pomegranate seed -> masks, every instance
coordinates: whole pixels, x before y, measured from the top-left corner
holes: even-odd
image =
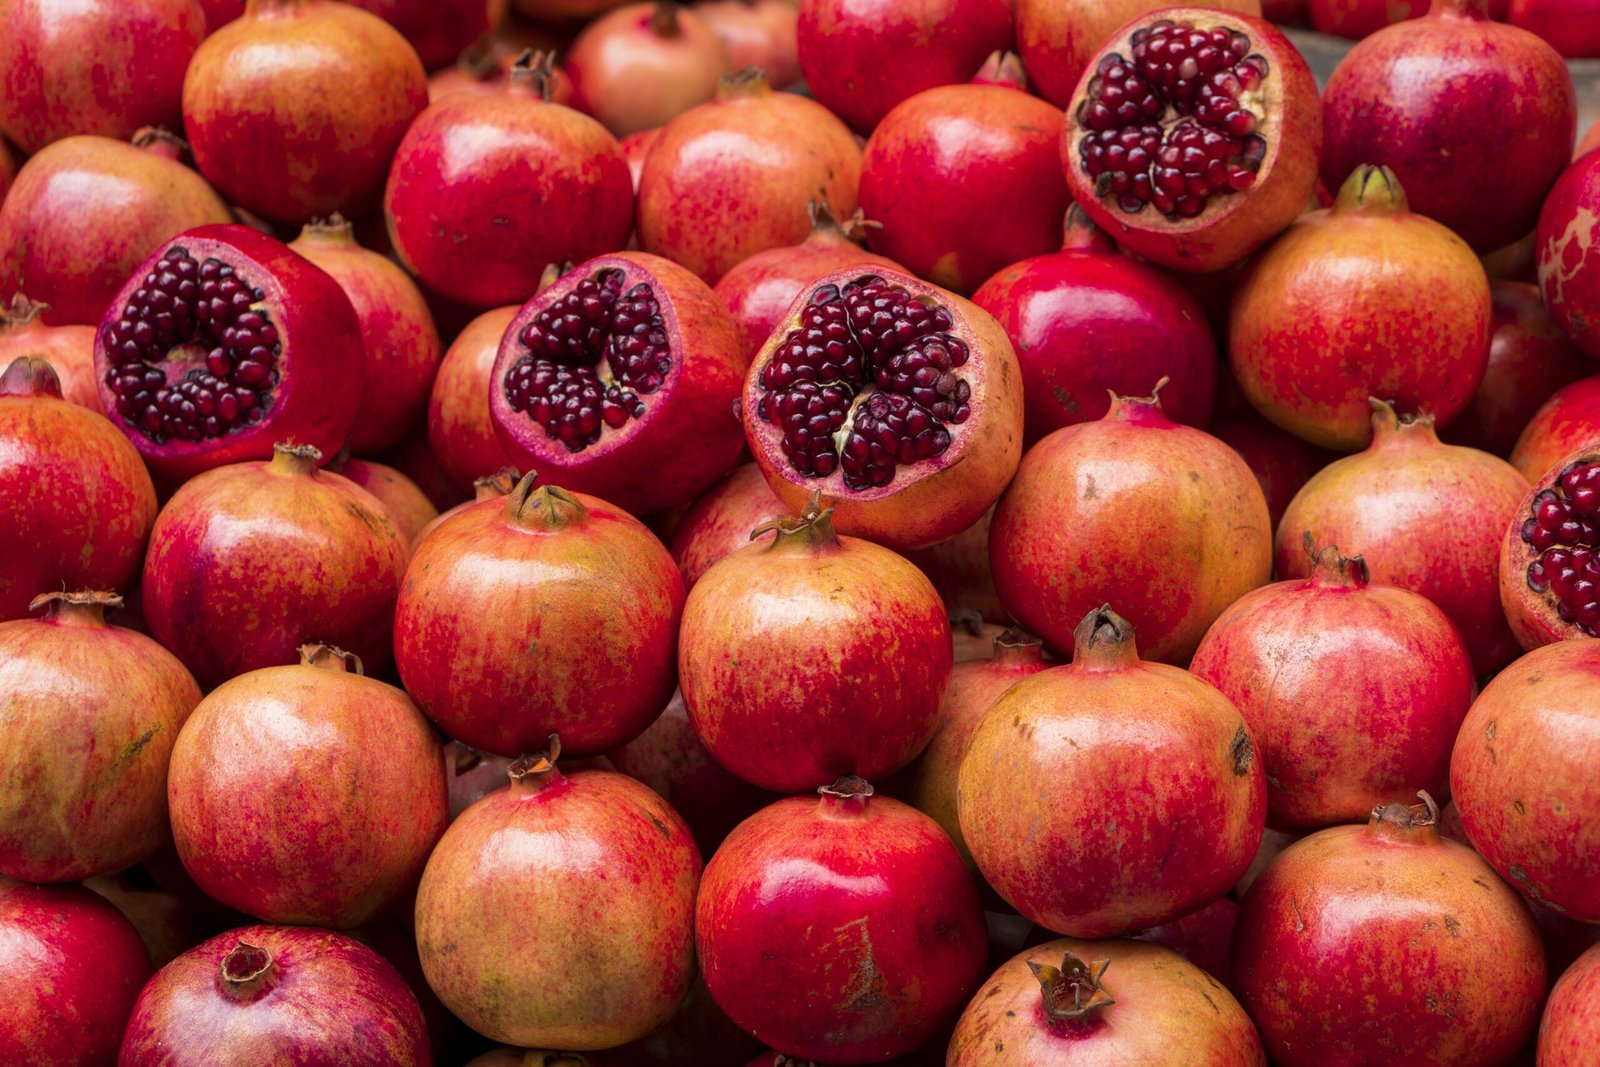
[[[1526,580],[1534,591],[1550,595],[1556,601],[1557,615],[1564,621],[1573,623],[1589,636],[1600,636],[1600,528],[1589,518],[1600,510],[1600,463],[1577,463],[1560,474],[1555,486],[1540,492],[1535,498],[1531,513],[1522,523],[1521,538],[1539,554],[1527,569]]]

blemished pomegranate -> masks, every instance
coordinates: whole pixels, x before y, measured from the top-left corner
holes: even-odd
[[[798,58],[797,34],[798,6],[793,0],[702,0],[693,8],[722,41],[727,51],[730,69],[737,70],[752,66],[763,69],[774,88],[787,88],[803,80]]]
[[[276,441],[287,440],[317,448],[330,458],[344,445],[358,412],[365,376],[360,323],[348,298],[331,276],[275,239],[243,225],[221,225],[192,229],[157,247],[131,275],[107,307],[97,336],[95,357],[104,409],[157,473],[176,482],[220,465],[271,458]]]
[[[142,609],[149,630],[209,688],[251,670],[299,662],[298,648],[309,641],[332,643],[357,655],[375,673],[389,663],[395,606],[408,558],[407,542],[382,502],[344,477],[317,469],[317,449],[284,443],[271,461],[235,464],[209,471],[184,484],[162,508],[151,534],[141,582]]]
[[[987,933],[976,890],[957,850],[933,819],[900,802],[873,794],[873,787],[860,777],[844,777],[817,790],[820,800],[797,796],[778,801],[740,824],[707,866],[694,916],[699,957],[710,992],[734,1021],[782,1053],[834,1063],[876,1062],[913,1051],[944,1031],[981,978],[986,961]]]
[[[1007,690],[991,707],[971,736],[958,776],[957,807],[963,837],[985,879],[1008,903],[1036,923],[1057,933],[1088,937],[1118,936],[1175,919],[1225,894],[1249,865],[1261,838],[1266,809],[1266,786],[1255,740],[1238,709],[1214,687],[1181,669],[1139,660],[1132,626],[1108,606],[1089,611],[1077,629],[1072,664],[1040,672]]]
[[[137,452],[102,416],[63,400],[58,376],[46,361],[25,355],[10,362],[0,374],[0,529],[6,530],[6,548],[0,555],[0,621],[28,617],[30,602],[39,594],[62,589],[126,590],[135,576],[156,514],[155,488]]]
[[[1117,397],[1104,418],[1054,431],[1030,450],[996,509],[990,530],[989,550],[994,582],[1001,601],[1019,623],[1059,651],[1072,648],[1081,620],[1104,600],[1105,589],[1118,590],[1118,609],[1140,633],[1142,654],[1152,659],[1186,662],[1208,627],[1230,603],[1270,580],[1272,527],[1257,479],[1236,452],[1203,432],[1168,421],[1156,397]]]
[[[1562,56],[1579,59],[1600,57],[1600,14],[1592,0],[1511,0],[1506,16],[1510,24],[1536,34],[1551,44]]]
[[[0,295],[21,291],[49,307],[41,309],[43,321],[53,325],[73,324],[97,326],[119,288],[156,245],[196,226],[232,222],[230,209],[202,177],[177,160],[183,144],[160,130],[141,130],[131,143],[98,136],[74,136],[52,143],[24,164],[0,209]]]
[[[398,971],[374,950],[341,933],[306,927],[257,925],[237,928],[212,938],[164,966],[139,995],[120,1047],[119,1067],[159,1063],[171,1067],[190,1067],[243,1062],[301,1063],[332,1062],[370,1067],[430,1067],[428,1030],[418,1000]]]
[[[1333,545],[1365,559],[1373,582],[1407,589],[1431,599],[1458,628],[1471,654],[1476,675],[1486,676],[1511,661],[1518,648],[1499,604],[1497,571],[1498,559],[1506,526],[1529,486],[1507,462],[1475,449],[1440,444],[1430,416],[1402,417],[1388,403],[1373,401],[1373,442],[1366,451],[1337,460],[1314,476],[1298,493],[1279,524],[1275,552],[1276,572],[1282,580],[1308,577],[1311,565],[1302,546],[1306,532],[1320,545]]]
[[[1580,1067],[1593,1058],[1596,1034],[1600,1029],[1600,945],[1590,949],[1562,974],[1553,986],[1540,1024],[1537,1050],[1539,1067]]]
[[[1289,1067],[1337,1062],[1485,1066],[1506,1063],[1533,1031],[1546,983],[1544,953],[1527,907],[1470,848],[1439,837],[1436,827],[1438,807],[1425,792],[1422,804],[1389,803],[1373,811],[1367,824],[1325,829],[1292,845],[1259,877],[1243,901],[1233,959],[1234,988],[1257,1025],[1273,1062]]]
[[[395,468],[374,461],[344,457],[329,464],[327,469],[342,476],[369,492],[383,504],[408,544],[418,539],[423,529],[439,516],[439,511],[418,485]]]
[[[776,499],[757,465],[744,464],[698,499],[680,522],[671,543],[671,551],[683,575],[686,589],[691,590],[700,577],[716,562],[750,543],[753,532],[788,514],[787,509]]]
[[[395,661],[408,692],[447,735],[474,748],[508,758],[539,749],[550,733],[559,733],[569,754],[590,756],[624,744],[642,732],[669,701],[675,685],[675,651],[684,598],[683,581],[667,549],[638,520],[603,500],[550,485],[534,486],[536,475],[526,475],[508,497],[473,503],[419,544],[401,592],[395,620]]]
[[[1501,548],[1499,565],[1501,602],[1513,632],[1523,647],[1529,650],[1556,641],[1595,636],[1600,632],[1600,563],[1595,554],[1600,545],[1594,514],[1600,507],[1600,449],[1587,445],[1544,472],[1512,516]]]
[[[1537,483],[1570,453],[1593,444],[1600,447],[1600,375],[1580,379],[1556,391],[1538,410],[1523,429],[1511,453],[1510,462],[1530,483]]]
[[[414,48],[425,68],[431,70],[451,64],[458,55],[499,26],[506,15],[509,5],[508,0],[372,0],[355,0],[356,5],[376,14],[396,28]]]
[[[1131,22],[1101,44],[1067,107],[1060,155],[1073,196],[1086,212],[1124,247],[1163,266],[1190,271],[1217,271],[1242,260],[1291,224],[1312,200],[1322,137],[1320,101],[1312,74],[1295,47],[1274,26],[1250,15],[1173,7]]]
[[[1095,1067],[1110,1063],[1142,1064],[1151,1067],[1265,1067],[1267,1061],[1253,1025],[1231,993],[1209,974],[1165,948],[1124,940],[1092,942],[1061,939],[1030,948],[1005,963],[977,992],[958,1023],[948,1051],[947,1067]]]
[[[1319,32],[1359,41],[1392,25],[1407,20],[1421,18],[1429,12],[1431,0],[1306,0],[1307,16],[1312,28]]]
[[[931,736],[951,663],[951,636],[945,609],[931,583],[914,565],[875,543],[834,533],[830,511],[809,510],[803,518],[777,520],[775,538],[730,554],[701,575],[684,608],[678,651],[679,682],[696,732],[717,762],[747,781],[775,792],[796,793],[853,773],[868,778],[882,777],[910,763]]]
[[[926,548],[906,551],[906,555],[933,583],[953,620],[959,615],[976,613],[982,621],[993,623],[1009,623],[1011,617],[1000,600],[993,581],[988,548],[989,534],[993,513],[992,509],[966,530]]]
[[[657,127],[713,97],[719,78],[732,69],[728,50],[711,25],[692,8],[676,2],[651,2],[628,3],[599,17],[581,31],[566,54],[566,67],[573,81],[575,106],[596,118],[618,137]]]
[[[1321,468],[1337,458],[1337,454],[1318,448],[1278,427],[1251,411],[1216,418],[1210,423],[1209,432],[1237,452],[1251,469],[1263,491],[1272,525],[1275,530],[1295,495]]]
[[[488,402],[493,369],[506,328],[520,309],[514,305],[485,311],[466,326],[447,349],[432,384],[427,417],[427,435],[433,449],[452,482],[465,487],[509,464],[504,449],[495,433]]]
[[[1164,924],[1148,928],[1134,935],[1134,939],[1168,948],[1225,985],[1231,980],[1231,951],[1240,908],[1231,897],[1223,896],[1202,908]]]
[[[553,742],[548,752],[520,758],[510,766],[511,787],[488,794],[452,823],[430,858],[417,895],[416,936],[427,981],[449,1009],[478,1032],[495,1040],[522,1046],[584,1050],[609,1048],[644,1036],[670,1019],[694,976],[694,902],[702,866],[698,850],[683,820],[652,790],[627,776],[605,771],[562,772],[555,766],[560,747]],[[505,996],[507,988],[539,991],[537,996]]]
[[[31,356],[46,360],[55,372],[65,400],[98,413],[101,408],[93,355],[96,328],[84,325],[49,326],[39,317],[48,310],[48,305],[40,304],[19,291],[13,295],[9,307],[0,306],[0,367],[8,366],[19,357]]]
[[[751,450],[778,499],[797,512],[817,492],[833,507],[839,530],[899,549],[926,547],[967,529],[990,508],[1017,468],[1022,442],[1022,384],[1014,350],[994,317],[955,294],[889,269],[862,272],[852,268],[823,275],[802,291],[752,364],[745,382],[742,415]]]
[[[1217,379],[1217,348],[1203,308],[1189,292],[1161,271],[1119,254],[1113,241],[1075,204],[1067,212],[1061,251],[1012,263],[989,278],[971,299],[996,317],[1013,343],[1022,372],[1026,444],[1031,445],[1059,427],[1102,419],[1110,408],[1110,394],[1135,395],[1163,377],[1169,380],[1159,399],[1170,420],[1204,428],[1211,418]]]
[[[1536,231],[1538,278],[1548,312],[1581,350],[1591,357],[1600,358],[1600,259],[1592,252],[1600,225],[1600,154],[1592,152],[1573,163],[1556,182],[1544,204]]]

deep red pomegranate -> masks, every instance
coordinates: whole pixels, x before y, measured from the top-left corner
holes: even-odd
[[[418,545],[443,523],[452,519],[475,503],[485,500],[503,498],[513,491],[522,477],[515,467],[505,467],[493,474],[476,480],[474,484],[474,498],[441,512],[423,526],[411,539],[411,548],[414,555]]]
[[[1600,631],[1600,533],[1596,527],[1595,512],[1600,509],[1600,448],[1586,445],[1552,466],[1540,476],[1511,517],[1499,554],[1500,598],[1508,621],[1522,648],[1531,649],[1557,641],[1596,636]]]
[[[693,9],[722,41],[727,51],[730,69],[737,70],[753,66],[763,70],[774,88],[787,88],[803,80],[798,58],[797,36],[798,6],[794,0],[702,0]]]
[[[1556,182],[1544,204],[1536,230],[1538,276],[1547,310],[1584,353],[1600,359],[1600,257],[1593,252],[1600,229],[1600,155],[1592,152],[1573,163]]]
[[[1529,482],[1537,482],[1569,453],[1593,443],[1600,446],[1600,375],[1581,379],[1557,390],[1538,410],[1525,426],[1510,456],[1511,463]]]
[[[98,413],[101,409],[93,355],[96,328],[82,325],[47,326],[40,317],[49,307],[34,301],[21,292],[13,294],[9,308],[0,306],[0,366],[6,366],[22,356],[34,356],[49,362],[61,386],[63,399]]]
[[[204,15],[197,0],[144,0],[136,5],[110,0],[10,0],[0,12],[0,132],[30,156],[60,138],[76,134],[96,134],[123,141],[144,126],[177,127],[184,71],[205,35]]]
[[[1542,1067],[1581,1067],[1594,1059],[1596,1033],[1600,1031],[1600,954],[1600,945],[1589,950],[1561,976],[1552,989],[1540,1023],[1538,1041],[1538,1064]]]
[[[1315,31],[1359,41],[1392,25],[1407,20],[1421,18],[1430,11],[1430,0],[1307,0],[1306,5],[1309,22]]]
[[[713,98],[719,78],[732,69],[728,49],[711,25],[693,9],[674,2],[642,2],[626,4],[597,18],[580,32],[566,56],[566,65],[573,81],[575,106],[597,119],[619,137],[662,126],[678,115]]]
[[[25,355],[11,362],[0,376],[0,529],[5,530],[6,549],[0,553],[0,621],[27,617],[34,596],[61,589],[126,590],[136,573],[156,514],[156,495],[151,479],[133,448],[103,417],[62,399],[59,381],[49,363]]]
[[[424,528],[439,517],[439,511],[419,486],[404,474],[394,468],[374,461],[344,457],[328,465],[328,471],[339,474],[369,492],[383,504],[408,544],[419,538]]]
[[[821,276],[799,295],[752,364],[746,379],[741,413],[752,452],[778,499],[796,512],[817,492],[835,509],[839,530],[901,549],[927,547],[967,529],[987,511],[1018,467],[1022,434],[1022,385],[1014,350],[993,316],[954,294],[896,271],[845,269]]]
[[[1248,867],[1260,841],[1266,809],[1266,786],[1256,744],[1239,710],[1213,687],[1179,668],[1139,660],[1132,626],[1107,606],[1089,612],[1078,627],[1071,665],[1046,670],[1013,686],[993,704],[971,736],[958,776],[957,805],[962,833],[980,871],[994,889],[1024,916],[1055,932],[1091,937],[1117,936],[1176,919],[1225,894]]]
[[[1124,247],[1162,265],[1186,271],[1216,271],[1237,263],[1288,227],[1312,200],[1322,136],[1321,112],[1315,81],[1296,48],[1272,25],[1249,15],[1187,8],[1166,10],[1133,21],[1102,43],[1068,105],[1061,143],[1061,160],[1075,200]]]
[[[1251,469],[1263,491],[1274,530],[1296,494],[1316,472],[1336,458],[1336,454],[1316,447],[1268,422],[1253,412],[1247,412],[1221,417],[1210,423],[1209,432],[1237,452]]]
[[[944,607],[928,579],[909,562],[875,543],[834,533],[830,511],[809,510],[803,518],[776,520],[776,538],[729,554],[700,577],[684,610],[678,653],[680,684],[695,730],[718,763],[761,788],[788,793],[804,791],[846,774],[880,778],[910,763],[931,737],[951,663],[951,634]]]
[[[17,1064],[112,1064],[128,1017],[152,969],[149,955],[136,930],[114,905],[88,889],[75,885],[37,886],[0,879],[0,940],[6,945],[6,964],[0,971],[0,1060]]]
[[[372,949],[341,933],[305,927],[259,925],[240,927],[210,939],[163,967],[139,995],[121,1045],[119,1067],[142,1067],[147,1064],[192,1067],[238,1062],[319,1063],[404,1067],[428,1067],[431,1063],[427,1028],[415,995],[395,968]]]
[[[142,608],[151,633],[183,661],[205,687],[210,687],[251,670],[299,662],[298,646],[316,640],[350,650],[375,672],[389,663],[395,604],[408,558],[407,542],[382,502],[344,477],[317,469],[317,449],[282,443],[271,461],[242,463],[212,470],[184,484],[163,508],[152,531],[141,584]]]
[[[993,581],[988,548],[989,534],[993,513],[992,508],[966,530],[926,548],[907,551],[905,557],[918,566],[934,585],[953,620],[959,615],[977,614],[979,620],[991,623],[1009,623],[1011,617],[1000,600]],[[989,650],[986,646],[981,653],[987,657]]]
[[[1580,59],[1600,57],[1600,11],[1591,0],[1511,0],[1507,18],[1510,24],[1538,35],[1548,42],[1563,56]]]
[[[488,398],[494,363],[507,327],[519,310],[515,305],[485,311],[466,326],[447,349],[433,382],[428,408],[427,434],[436,455],[453,482],[466,486],[507,465],[506,453],[495,433],[489,410]]]
[[[1506,1062],[1532,1032],[1545,987],[1544,954],[1526,906],[1471,849],[1440,837],[1435,827],[1438,808],[1425,792],[1422,805],[1391,803],[1374,810],[1368,823],[1326,829],[1291,846],[1258,878],[1243,902],[1234,949],[1234,986],[1260,1031],[1273,1062],[1289,1067],[1335,1063],[1394,1063],[1491,1067]]]
[[[896,104],[926,89],[968,81],[994,51],[1010,49],[1014,40],[1012,4],[1007,0],[801,0],[797,34],[799,63],[808,86],[818,100],[857,131],[867,135]]]
[[[797,795],[777,802],[743,822],[708,864],[696,908],[696,941],[706,982],[716,1000],[735,1022],[784,1054],[837,1063],[871,1063],[913,1051],[945,1030],[981,978],[986,959],[987,933],[976,891],[955,846],[931,818],[896,800],[873,796],[873,787],[860,777],[846,777],[818,789],[820,801]]]
[[[106,309],[96,341],[95,357],[104,409],[156,472],[175,482],[221,465],[271,458],[275,441],[287,440],[315,447],[331,458],[343,446],[358,412],[365,380],[360,324],[349,300],[332,277],[273,238],[243,225],[201,226],[160,245],[134,271]]]
[[[1497,561],[1506,525],[1528,489],[1527,484],[1508,463],[1479,450],[1440,444],[1431,417],[1399,417],[1391,405],[1374,401],[1374,439],[1367,451],[1335,461],[1316,475],[1298,492],[1278,528],[1275,553],[1276,572],[1281,579],[1305,578],[1311,570],[1302,542],[1308,531],[1318,545],[1335,545],[1366,560],[1373,582],[1397,586],[1425,596],[1443,610],[1460,631],[1471,654],[1476,675],[1486,676],[1513,659],[1517,646],[1498,603]]]
[[[787,515],[787,509],[776,499],[756,464],[744,464],[698,499],[681,521],[671,543],[671,551],[683,575],[686,588],[691,590],[702,575],[716,562],[750,543],[757,531],[770,532],[771,522]]]
[[[1122,940],[1092,942],[1059,939],[1026,950],[1004,964],[976,994],[957,1024],[946,1061],[949,1067],[1095,1067],[1110,1063],[1135,1063],[1152,1067],[1265,1067],[1267,1061],[1251,1020],[1226,988],[1203,970],[1164,948]]]
[[[1203,427],[1210,422],[1217,378],[1217,348],[1203,308],[1187,290],[1159,270],[1119,254],[1113,241],[1076,204],[1067,212],[1062,250],[1013,263],[987,279],[972,300],[995,316],[1013,343],[1022,370],[1026,442],[1031,445],[1059,427],[1102,419],[1110,408],[1110,394],[1135,395],[1163,377],[1170,380],[1160,395],[1163,409],[1174,422]]]
[[[376,208],[390,160],[412,120],[427,106],[427,78],[415,51],[395,29],[373,14],[333,0],[247,0],[245,15],[213,33],[196,53],[183,84],[184,126],[200,170],[230,202],[272,221],[295,224],[341,212],[353,218]]]
[[[1140,633],[1145,657],[1185,663],[1214,619],[1233,601],[1270,580],[1272,528],[1260,486],[1238,453],[1201,431],[1169,422],[1155,397],[1116,397],[1104,419],[1055,431],[1031,449],[998,506],[989,532],[990,561],[999,598],[1020,624],[1062,652],[1073,646],[1081,620],[1115,588],[1120,611]]]
[[[506,15],[509,5],[508,0],[372,0],[354,0],[355,5],[378,15],[397,29],[414,48],[424,66],[431,70],[449,65],[467,48],[497,28]]]
[[[155,246],[192,227],[232,221],[232,213],[203,178],[177,160],[182,143],[162,131],[141,130],[132,143],[96,136],[74,136],[51,144],[24,165],[0,210],[0,294],[23,291],[44,304],[43,321],[52,324],[98,325],[117,291]]]
[[[1225,985],[1230,982],[1232,946],[1240,907],[1231,897],[1223,896],[1202,908],[1164,924],[1151,927],[1134,935],[1134,939],[1168,948]]]
[[[417,896],[416,936],[427,981],[453,1013],[490,1039],[526,1046],[587,1050],[608,1048],[644,1036],[672,1017],[694,974],[693,908],[701,867],[700,855],[682,819],[652,790],[627,776],[603,771],[560,772],[554,764],[559,750],[553,742],[548,753],[520,758],[510,767],[511,788],[488,794],[453,822],[430,859]],[[506,996],[507,988],[539,991],[537,996]]]

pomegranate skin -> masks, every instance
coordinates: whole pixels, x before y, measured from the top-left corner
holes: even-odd
[[[972,735],[957,778],[957,807],[963,836],[988,884],[1023,915],[1054,932],[1091,937],[1117,936],[1174,920],[1225,894],[1249,866],[1262,836],[1267,790],[1255,743],[1241,713],[1211,685],[1176,667],[1140,661],[1130,625],[1107,606],[1089,612],[1078,628],[1072,664],[1038,673],[1010,688],[993,704]]]
[[[509,0],[356,0],[355,4],[377,15],[396,28],[412,46],[426,69],[433,70],[450,65],[467,48],[499,27],[507,14]]]
[[[1407,415],[1425,411],[1444,426],[1469,405],[1487,367],[1492,317],[1490,287],[1482,266],[1464,242],[1435,221],[1408,211],[1406,194],[1387,168],[1361,166],[1345,182],[1332,208],[1307,214],[1257,259],[1238,284],[1231,309],[1228,347],[1232,372],[1250,404],[1270,421],[1320,447],[1352,452],[1371,442],[1370,396],[1383,397]]]
[[[1539,217],[1536,233],[1538,278],[1548,312],[1581,350],[1591,357],[1600,358],[1600,263],[1591,252],[1600,226],[1600,154],[1591,152],[1568,167],[1550,191]]]
[[[1291,845],[1256,881],[1243,901],[1234,950],[1234,987],[1260,1030],[1269,1055],[1285,1067],[1334,1063],[1397,1063],[1468,1067],[1504,1064],[1531,1034],[1545,987],[1544,955],[1534,923],[1524,904],[1471,849],[1440,837],[1434,825],[1438,808],[1423,794],[1428,807],[1391,803],[1374,811],[1368,824],[1331,827]]]
[[[792,0],[699,0],[694,9],[721,40],[727,49],[730,69],[737,70],[752,66],[762,68],[775,88],[786,89],[802,81],[797,44],[798,5]]]
[[[696,908],[696,941],[707,984],[720,1006],[746,1030],[788,1056],[847,1064],[879,1062],[912,1051],[943,1032],[982,977],[988,936],[975,888],[955,847],[932,819],[893,799],[873,796],[873,788],[861,778],[847,777],[819,789],[820,801],[801,796],[782,799],[743,822],[708,864]]]
[[[329,465],[329,469],[368,491],[384,505],[408,545],[419,538],[424,528],[439,516],[439,511],[418,485],[395,468],[374,461],[348,458],[341,462]]]
[[[1538,410],[1522,430],[1509,460],[1522,476],[1531,483],[1539,481],[1569,454],[1591,445],[1600,445],[1600,375],[1578,380],[1556,391]]]
[[[494,474],[474,481],[474,498],[455,505],[440,513],[421,528],[411,539],[411,549],[414,556],[418,546],[436,529],[475,503],[490,499],[502,499],[514,490],[521,478],[521,474],[514,467],[505,467]]]
[[[336,1063],[359,1067],[431,1067],[427,1027],[416,998],[399,973],[377,953],[349,936],[315,928],[259,925],[236,928],[206,941],[163,967],[140,993],[121,1044],[118,1067],[193,1067],[251,1061],[299,1067]]]
[[[416,938],[426,979],[448,1008],[480,1034],[512,1045],[579,1050],[604,1049],[645,1036],[672,1017],[694,976],[693,906],[702,866],[698,851],[683,820],[655,793],[629,777],[605,771],[579,771],[567,776],[554,768],[555,746],[548,756],[524,757],[510,766],[511,787],[485,795],[454,822],[432,854],[418,891]],[[534,995],[506,996],[508,987]]]
[[[140,990],[152,972],[149,955],[132,924],[109,901],[78,885],[43,886],[0,880],[0,938],[6,946],[5,965],[0,971],[0,1062],[15,1064],[110,1064],[114,1061],[123,1030]]]
[[[19,291],[13,295],[9,308],[0,307],[0,367],[8,366],[20,356],[34,356],[49,362],[60,383],[63,399],[100,414],[101,409],[93,356],[95,328],[82,325],[46,326],[40,317],[49,306],[36,303]]]
[[[1600,57],[1600,14],[1591,0],[1566,0],[1560,3],[1549,0],[1511,0],[1506,17],[1511,25],[1532,32],[1545,40],[1563,56],[1578,59]]]
[[[1231,950],[1240,907],[1231,897],[1223,896],[1194,912],[1135,934],[1134,939],[1169,949],[1225,985],[1231,980]]]
[[[48,362],[23,356],[11,362],[0,376],[0,528],[7,531],[7,549],[0,557],[0,621],[27,618],[29,603],[39,594],[60,588],[112,590],[127,589],[136,574],[157,511],[153,481],[130,443],[100,415],[62,400],[59,381]]]
[[[1312,28],[1319,32],[1359,41],[1402,21],[1421,18],[1429,12],[1431,0],[1306,0],[1307,16]]]
[[[1539,1030],[1537,1053],[1537,1067],[1590,1067],[1595,1061],[1596,1035],[1600,1030],[1600,1020],[1596,1016],[1600,1000],[1600,946],[1594,946],[1584,953],[1555,983],[1545,1007]]]
[[[923,549],[912,550],[904,554],[933,582],[953,622],[964,616],[969,625],[974,615],[982,622],[1008,624],[1011,618],[995,590],[990,564],[988,542],[993,513],[992,509],[966,530],[952,537]],[[989,648],[983,647],[982,654],[987,656]]]
[[[1259,484],[1238,453],[1200,431],[1169,422],[1156,399],[1118,396],[1103,419],[1059,429],[1031,448],[995,512],[989,539],[990,561],[999,598],[1020,624],[1060,651],[1072,647],[1078,622],[1103,600],[1104,589],[1118,589],[1119,608],[1142,635],[1142,654],[1151,659],[1185,663],[1214,619],[1237,598],[1267,582],[1271,575],[1271,524]]]
[[[427,412],[427,435],[440,464],[454,484],[464,487],[505,467],[509,461],[495,432],[489,409],[488,396],[494,363],[507,327],[520,309],[515,305],[485,311],[466,326],[445,352],[432,385]]]
[[[756,464],[744,464],[701,497],[684,516],[675,533],[670,548],[684,579],[686,590],[692,590],[696,582],[712,565],[755,540],[757,529],[787,515],[787,510],[774,496]]]
[[[130,143],[97,136],[74,136],[52,143],[24,165],[0,210],[0,294],[22,291],[46,305],[41,318],[50,325],[98,325],[119,289],[155,246],[192,227],[232,222],[232,213],[204,178],[178,161],[179,142],[160,131],[144,130]]]
[[[641,2],[626,4],[599,17],[581,31],[567,53],[566,65],[573,82],[574,106],[593,116],[619,138],[663,125],[679,115],[713,98],[719,78],[732,69],[729,54],[720,37],[695,9],[676,3]]]
[[[1254,474],[1266,500],[1272,527],[1276,528],[1295,495],[1321,469],[1339,456],[1310,444],[1270,423],[1251,410],[1215,419],[1208,431],[1240,455]]]

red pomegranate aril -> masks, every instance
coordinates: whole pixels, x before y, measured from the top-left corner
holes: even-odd
[[[39,317],[49,309],[19,292],[13,295],[9,308],[0,307],[0,367],[8,366],[18,357],[31,356],[43,359],[50,364],[60,382],[63,399],[97,413],[102,411],[94,363],[95,327],[85,325],[48,326]]]
[[[1542,480],[1514,517],[1501,558],[1503,598],[1508,618],[1525,649],[1568,638],[1600,636],[1600,518],[1600,456],[1587,449]]]

